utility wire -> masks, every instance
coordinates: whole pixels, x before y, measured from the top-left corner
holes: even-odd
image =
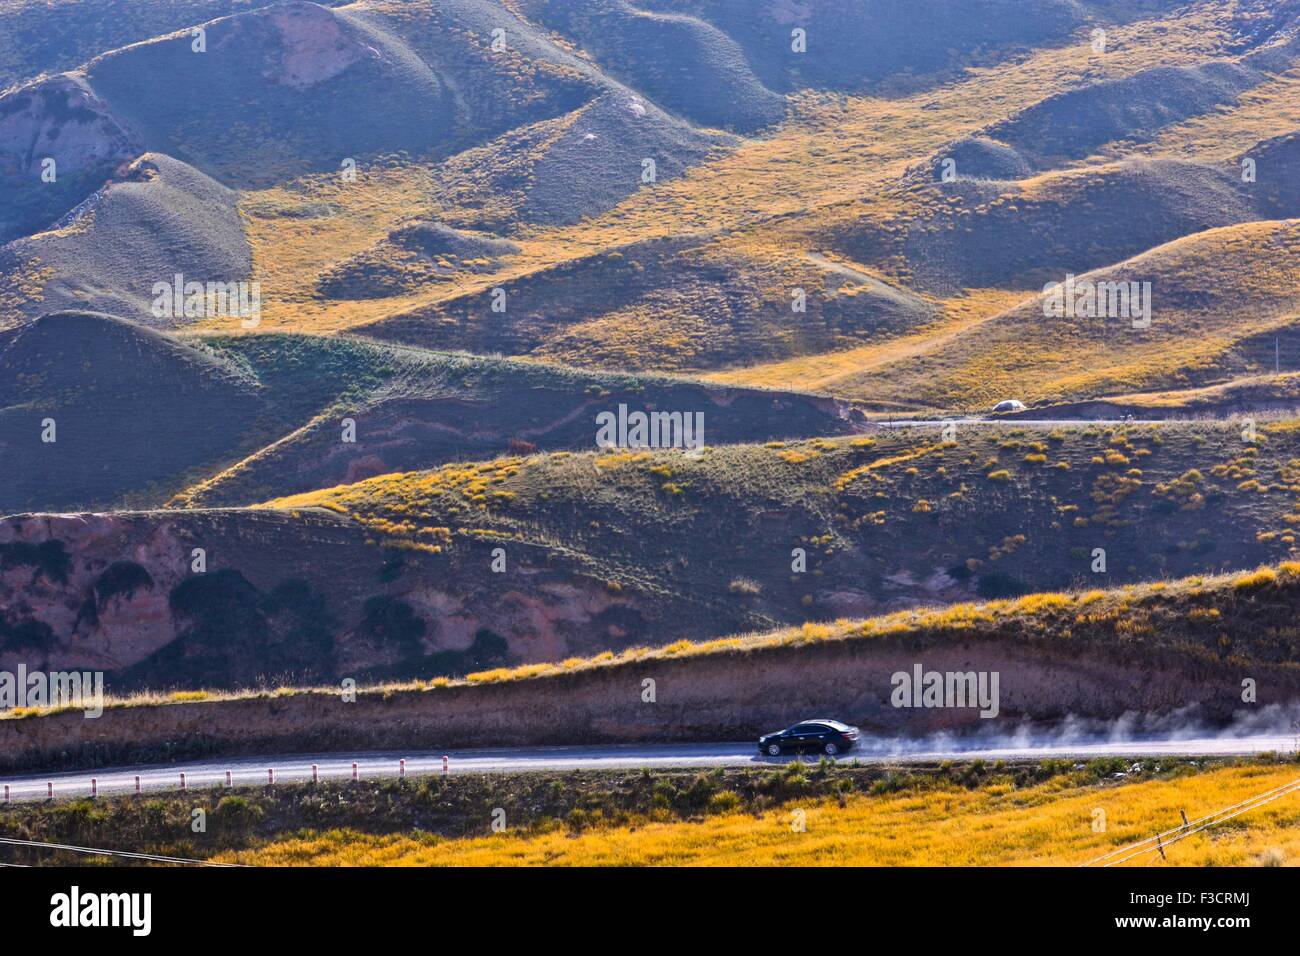
[[[1278,799],[1300,789],[1300,779],[1297,779],[1187,823],[1112,851],[1081,865],[1090,866],[1106,861],[1105,866],[1117,865],[1149,852],[1158,852],[1161,846],[1168,845]],[[1119,860],[1111,859],[1129,853]]]
[[[38,840],[16,840],[0,835],[0,843],[7,843],[16,847],[37,847],[41,849],[66,849],[75,853],[91,853],[96,856],[118,856],[136,860],[143,860],[165,864],[193,864],[197,866],[239,866],[239,864],[219,864],[210,860],[190,860],[190,858],[178,856],[160,856],[155,853],[135,853],[121,849],[100,849],[96,847],[76,847],[63,843],[43,843]]]
[[[1175,836],[1166,843],[1144,849],[1118,860],[1106,864],[1107,867],[1119,865],[1137,857],[1159,851],[1165,846],[1169,846],[1181,840],[1203,831],[1272,802],[1294,791],[1294,789],[1285,793],[1279,793],[1248,806]]]
[[[1300,785],[1300,779],[1291,782],[1249,798],[1238,803],[1189,822],[1185,825],[1172,828],[1161,833],[1110,852],[1089,862],[1084,865],[1093,865],[1114,856],[1119,855],[1139,846],[1156,841],[1161,838],[1179,833],[1188,827],[1196,825],[1267,796]]]

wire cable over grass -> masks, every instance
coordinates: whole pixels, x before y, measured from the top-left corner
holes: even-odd
[[[170,863],[220,867],[237,867],[243,864],[221,863],[195,859],[174,857],[152,854],[112,850],[7,838],[0,838],[0,844],[5,844],[46,849],[70,851],[95,855],[126,858],[150,862]]]
[[[1296,792],[1300,790],[1300,778],[1187,823],[1118,849],[1080,865],[1086,867],[1101,864],[1105,867],[1116,866],[1150,853],[1161,852],[1167,847],[1186,838]]]

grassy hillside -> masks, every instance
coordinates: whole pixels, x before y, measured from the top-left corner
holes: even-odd
[[[436,675],[971,599],[1238,569],[1294,556],[1299,525],[1296,430],[1289,421],[1141,427],[874,428],[869,419],[981,413],[1012,397],[1043,417],[1291,415],[1300,363],[1300,242],[1299,0],[920,0],[760,0],[477,0],[248,3],[1,2],[0,134],[0,512],[35,512],[1,521],[4,654],[107,667],[132,686]],[[593,452],[596,414],[628,409],[705,414],[705,452]],[[1151,286],[1152,322],[1046,316],[1041,288],[1068,275]],[[262,311],[256,329],[219,317],[153,317],[152,288],[174,278],[259,283]],[[193,547],[208,549],[212,573],[186,570]]]
[[[56,312],[22,328],[0,353],[0,510],[6,513],[94,502],[112,502],[129,493],[139,493],[229,453],[263,408],[254,382],[229,361],[119,319],[94,313]]]
[[[4,450],[0,513],[132,504],[138,506],[252,504],[272,496],[321,488],[390,471],[434,466],[448,461],[548,449],[594,447],[597,413],[603,409],[707,410],[717,441],[748,441],[851,432],[847,405],[807,395],[749,390],[674,379],[595,373],[339,339],[277,334],[173,338],[97,312],[53,313],[17,329],[0,347],[0,445]],[[57,441],[41,442],[42,421],[55,419]],[[96,252],[92,233],[67,239]],[[343,441],[344,419],[355,423],[355,441]]]
[[[573,812],[568,820],[520,826],[505,833],[448,839],[436,834],[376,834],[337,829],[299,834],[218,858],[253,865],[437,866],[1077,866],[1177,825],[1181,809],[1195,818],[1294,781],[1297,769],[1293,763],[1206,769],[1147,767],[1121,781],[1090,782],[1096,765],[1034,785],[1016,784],[1014,768],[977,768],[975,786],[892,776],[863,793],[840,770],[790,774],[789,789],[806,791],[803,796],[757,804],[732,790],[717,789],[690,822],[675,821],[663,810],[622,823],[615,811]],[[1300,850],[1300,812],[1293,798],[1260,809],[1228,825],[1188,838],[1168,848],[1164,858],[1151,851],[1128,866],[1278,866],[1291,864]],[[842,785],[835,800],[819,794],[819,780],[829,777]],[[1096,808],[1105,809],[1109,826],[1099,834],[1091,825]],[[705,790],[714,782],[702,776],[696,788]],[[791,827],[800,812],[805,829]]]
[[[982,588],[1044,589],[1091,579],[1092,548],[1107,548],[1110,574],[1133,579],[1247,565],[1289,549],[1294,434],[1287,425],[1263,426],[1261,444],[1244,445],[1239,425],[1041,429],[958,428],[954,441],[945,441],[938,428],[885,431],[862,437],[710,448],[700,458],[652,451],[534,457],[400,475],[271,502],[277,508],[319,507],[345,514],[390,543],[416,542],[445,527],[454,541],[486,535],[508,542],[578,551],[594,561],[602,576],[645,582],[782,620],[852,613],[924,595],[955,597]],[[805,549],[808,574],[791,573],[792,548]]]
[[[1150,328],[1133,328],[1131,319],[1046,318],[1041,294],[1025,294],[1016,305],[956,326],[847,352],[771,363],[710,377],[739,385],[803,380],[829,393],[862,399],[883,410],[987,412],[998,400],[1015,397],[1035,405],[1100,398],[1133,391],[1164,391],[1224,384],[1235,378],[1271,372],[1278,356],[1284,372],[1294,371],[1298,353],[1292,326],[1300,313],[1289,276],[1296,270],[1297,222],[1292,220],[1247,223],[1198,233],[1163,245],[1119,264],[1079,275],[1090,281],[1150,282],[1152,315]],[[1065,270],[1050,275],[1050,282],[1064,282]],[[1037,246],[1037,256],[1053,247]]]
[[[1295,41],[1248,55],[1238,61],[1191,66],[1155,68],[1120,80],[1102,81],[1084,88],[1053,96],[987,129],[987,136],[1016,150],[1030,168],[1041,169],[1081,160],[1116,140],[1132,143],[1151,139],[1166,127],[1235,105],[1242,94],[1265,83],[1271,72],[1282,72],[1294,64]]]
[[[1129,319],[1045,318],[1041,295],[959,335],[942,350],[893,363],[870,374],[871,394],[916,408],[960,408],[984,411],[1003,398],[1016,397],[1028,402],[1061,401],[1131,390],[1199,386],[1271,368],[1274,336],[1287,341],[1289,357],[1300,306],[1289,278],[1297,268],[1300,251],[1300,219],[1260,222],[1212,230],[1169,243],[1119,265],[1087,273],[1089,280],[1151,283],[1152,320],[1149,328],[1135,328]],[[847,376],[837,381],[834,391],[859,395],[869,380]]]
[[[801,7],[766,1],[752,9],[724,0],[655,0],[635,6],[666,16],[697,18],[722,30],[740,46],[755,74],[772,90],[783,91],[808,87],[851,91],[892,92],[927,87],[971,66],[985,66],[1011,58],[1030,46],[1056,46],[1085,25],[1119,23],[1172,10],[1176,5],[1166,0],[1074,3],[1046,0],[1028,6],[1004,0],[976,0],[957,9],[938,0],[920,0],[904,9],[886,0],[840,0]],[[791,52],[791,29],[796,26],[806,29],[809,52],[802,57]],[[528,8],[549,12],[563,5],[557,0],[528,0]],[[610,33],[631,36],[631,27],[611,17]],[[600,7],[622,8],[622,3],[602,3]]]
[[[770,135],[741,143],[733,158],[722,156],[679,180],[662,179],[654,190],[641,189],[600,220],[547,230],[524,247],[520,262],[511,269],[519,275],[570,258],[581,249],[608,248],[670,234],[744,225],[747,237],[773,241],[760,223],[779,211],[797,211],[804,220],[829,203],[844,203],[847,197],[870,196],[922,156],[967,131],[979,130],[1005,111],[1009,115],[1050,93],[1105,75],[1123,76],[1149,66],[1135,51],[1159,41],[1163,57],[1198,62],[1216,54],[1241,52],[1227,38],[1241,36],[1248,12],[1208,3],[1195,14],[1116,26],[1114,54],[1100,59],[1090,53],[1085,39],[1020,62],[1006,62],[943,89],[943,109],[934,110],[929,94],[893,101],[851,97],[839,100],[805,97],[794,104],[794,114]],[[431,170],[438,190],[414,197],[425,217],[445,218],[459,227],[500,231],[534,215],[520,205],[534,161],[524,157],[545,150],[557,130],[545,123],[518,128],[494,144],[462,152]],[[296,297],[294,322],[355,323],[358,310],[378,318],[410,303],[316,303],[308,295],[306,315]],[[437,53],[419,46],[429,27],[419,12],[390,5],[371,11],[429,60]],[[578,189],[560,193],[572,203],[583,204],[599,177],[615,174],[622,163],[602,160],[587,167]],[[300,246],[293,244],[293,255],[317,256],[316,272],[295,281],[295,291],[330,265],[331,245]],[[867,38],[892,43],[876,21],[861,20]],[[537,58],[528,29],[510,41]],[[299,187],[322,196],[336,190],[324,180]],[[588,146],[611,138],[594,128],[579,137]],[[654,98],[644,93],[642,125],[655,115]],[[1155,5],[1132,5],[1127,13],[1159,14]],[[382,232],[370,232],[367,247],[400,223],[389,220]],[[352,224],[316,224],[312,236]],[[455,296],[456,288],[424,293],[422,298]],[[746,28],[732,17],[725,29],[740,34]],[[279,235],[274,249],[283,257],[286,236]],[[448,9],[467,16],[465,3]],[[720,22],[728,19],[725,8],[716,11]],[[289,222],[291,238],[301,227]],[[805,237],[795,247],[809,248]],[[346,194],[334,200],[352,203]],[[471,282],[472,271],[459,278]]]
[[[595,447],[598,413],[625,405],[631,411],[702,411],[706,416],[708,440],[721,443],[848,433],[854,429],[847,405],[807,395],[720,387],[684,379],[585,372],[555,366],[382,346],[358,340],[271,335],[209,338],[204,342],[251,370],[279,411],[296,408],[301,424],[239,462],[180,494],[171,504],[203,507],[258,503],[271,495],[310,490],[445,462],[562,449],[580,451]],[[355,422],[355,441],[342,442],[343,418]]]
[[[502,661],[555,661],[576,654],[873,613],[915,605],[1001,597],[1066,587],[1094,587],[1244,567],[1296,552],[1296,431],[1289,423],[1259,424],[1255,444],[1243,440],[1245,424],[1043,429],[962,427],[950,443],[936,429],[884,430],[869,436],[709,447],[697,457],[671,452],[554,453],[509,457],[394,475],[281,499],[254,509],[173,511],[75,518],[15,517],[0,524],[0,535],[26,555],[56,548],[69,562],[62,578],[28,571],[9,582],[10,627],[47,627],[40,653],[62,663],[96,660],[113,670],[140,665],[131,682],[201,684],[205,671],[156,654],[186,635],[214,657],[210,679],[223,684],[292,673],[260,653],[232,655],[234,635],[279,634],[289,623],[275,619],[276,590],[309,581],[331,623],[311,627],[335,648],[317,663],[338,673],[423,675],[463,673],[488,651]],[[146,572],[152,586],[94,619],[78,614],[104,568],[128,553]],[[257,461],[194,495],[220,496],[258,481]],[[329,428],[283,448],[287,460],[310,464],[312,449],[326,450]],[[208,583],[180,557],[201,544],[209,552]],[[222,612],[228,601],[259,610],[248,620]],[[132,642],[115,646],[113,632],[135,621]]]
[[[52,0],[1,0],[0,5],[0,90],[34,78],[42,73],[72,69],[104,50],[117,48],[252,7],[267,6],[267,0]]]
[[[1267,216],[1263,196],[1241,183],[1237,164],[1208,165],[1163,161],[1138,161],[1047,175],[1000,188],[960,181],[929,205],[937,211],[910,225],[897,253],[906,259],[918,285],[941,290],[999,287],[1039,291],[1047,281],[1061,281],[1067,272],[1079,274],[1119,262],[1173,240],[1210,229],[1268,218],[1285,218],[1300,213],[1300,202],[1291,201],[1283,211],[1270,203]],[[871,258],[870,246],[879,242],[878,235],[857,236],[847,234],[842,250],[854,257]],[[1117,232],[1114,222],[1122,216],[1126,228]]]
[[[22,276],[39,276],[39,284],[15,311],[28,320],[66,309],[88,309],[118,315],[143,326],[172,327],[195,321],[181,316],[154,316],[154,284],[162,282],[171,287],[179,273],[185,282],[228,283],[252,281],[251,251],[238,217],[236,194],[195,169],[165,155],[147,153],[119,171],[119,176],[90,194],[56,229],[10,243],[3,253],[11,262],[8,282],[0,278],[0,290]],[[229,314],[213,321],[221,327],[238,328],[241,318]]]
[[[621,0],[600,0],[582,9],[558,2],[525,3],[522,9],[547,27],[574,39],[609,73],[673,111],[684,115],[701,126],[749,132],[779,121],[784,115],[783,98],[765,87],[752,70],[742,47],[722,30],[693,15],[639,8]]]
[[[14,234],[51,224],[143,148],[173,156],[242,191],[239,207],[251,276],[264,284],[266,329],[332,332],[356,327],[388,341],[523,356],[596,368],[683,371],[725,368],[749,381],[830,386],[883,408],[929,404],[904,381],[867,386],[882,362],[915,356],[941,362],[955,333],[997,312],[984,307],[1059,274],[1110,266],[1206,229],[1295,215],[1294,191],[1276,171],[1290,166],[1295,124],[1286,107],[1295,5],[1207,0],[1184,7],[1156,0],[1020,6],[988,0],[956,17],[935,7],[832,6],[794,15],[778,4],[741,18],[728,4],[663,0],[647,6],[600,0],[584,6],[461,0],[431,8],[390,0],[366,0],[336,8],[304,3],[246,11],[208,23],[208,52],[193,53],[185,30],[96,55],[84,69],[46,82],[80,88],[95,121],[86,180],[60,180],[59,191],[19,188],[34,210]],[[109,269],[86,246],[44,242],[46,255],[24,246],[3,256],[2,323],[102,297],[97,307],[123,312],[142,279],[174,263],[148,254]],[[1170,387],[1151,375],[1141,380],[1052,381],[1043,398],[1103,397],[1101,392]],[[128,229],[103,217],[92,237],[96,250],[134,249]],[[50,122],[26,112],[32,95],[14,91],[15,142]],[[245,252],[229,235],[228,216],[214,225],[236,260],[210,272],[242,269]],[[165,201],[168,228],[191,218],[180,195]],[[1260,165],[1257,184],[1241,184],[1236,164],[1247,155]],[[957,158],[957,182],[933,184],[937,162]],[[789,49],[794,19],[813,42],[807,55]],[[975,396],[946,392],[934,399],[944,408],[967,408]],[[504,314],[482,310],[496,288],[507,294]],[[1170,270],[1167,284],[1191,290],[1195,275]],[[339,176],[343,158],[358,160],[356,181]],[[1040,387],[1030,375],[1008,385],[1027,394]],[[1212,132],[1240,145],[1214,154]],[[1092,29],[1106,30],[1105,52],[1092,48]],[[642,180],[644,159],[656,161],[655,181]],[[128,138],[113,149],[113,124]]]
[[[1300,407],[1300,376],[1295,373],[1284,373],[1280,375],[1243,376],[1224,383],[1197,389],[1179,389],[1163,392],[1132,393],[1113,397],[1115,404],[1121,407],[1132,407],[1137,416],[1168,411],[1191,415],[1211,415],[1226,411],[1230,413],[1273,412],[1279,410]]]
[[[841,267],[820,257],[775,258],[742,255],[722,244],[667,240],[620,248],[537,272],[504,284],[505,313],[493,316],[487,289],[359,328],[359,334],[432,347],[524,354],[554,361],[603,367],[690,369],[780,356],[793,351],[816,351],[914,329],[936,319],[942,307],[935,301],[882,281],[869,272]],[[796,291],[802,291],[801,309],[794,308]]]
[[[1076,75],[1058,71],[1074,64],[1065,53],[977,72],[931,96],[886,101],[800,101],[782,127],[662,189],[644,193],[579,230],[546,234],[546,247],[523,241],[520,253],[487,279],[463,273],[432,293],[433,303],[409,308],[416,295],[330,310],[341,316],[363,311],[383,317],[366,332],[403,341],[531,354],[578,364],[628,363],[643,368],[704,368],[765,362],[786,355],[829,355],[873,341],[886,348],[932,319],[940,307],[916,292],[923,289],[945,296],[992,287],[1028,290],[1047,275],[1113,264],[1170,240],[1215,226],[1294,214],[1294,202],[1283,180],[1243,188],[1235,161],[1203,166],[1162,162],[1095,169],[993,188],[966,178],[941,187],[914,182],[917,149],[933,154],[924,175],[932,179],[941,158],[956,155],[959,178],[984,174],[961,154],[963,139],[1042,108],[1052,115],[1072,115],[1051,100],[1081,86],[1090,97],[1129,102],[1135,93],[1113,94],[1108,84],[1129,84],[1155,97],[1170,85],[1127,56],[1161,32],[1162,56],[1186,57],[1190,75],[1205,66],[1207,54],[1225,56],[1223,71],[1248,77],[1241,90],[1267,85],[1289,55],[1266,24],[1221,23],[1231,42],[1205,20],[1196,46],[1180,47],[1177,32],[1191,23],[1184,18],[1117,28],[1106,56],[1083,53]],[[620,254],[657,248],[644,241],[668,223],[715,238],[678,249],[667,263],[656,257],[630,284],[617,272],[592,268],[591,243],[617,244]],[[519,333],[520,316],[507,314],[505,330],[475,320],[476,308],[494,286],[505,289],[530,325],[542,316],[550,327]],[[1180,115],[1151,106],[1142,118],[1148,137],[1191,117],[1234,105],[1187,96]],[[845,297],[838,286],[845,277],[869,293],[880,280],[910,304],[904,319],[873,295]],[[836,275],[791,250],[818,257],[830,245],[849,259]],[[1097,109],[1083,112],[1100,149],[1119,133],[1104,133]],[[791,312],[789,301],[797,288],[808,294],[808,316]],[[734,313],[762,323],[758,336],[739,320],[718,328]],[[566,247],[571,242],[579,258],[553,266]],[[1030,161],[1017,158],[1016,178],[1030,175]],[[933,351],[941,351],[945,335],[931,329]],[[978,111],[966,107],[976,90],[982,90]],[[1078,137],[1058,131],[1062,145]],[[1284,132],[1275,119],[1268,136]]]
[[[424,64],[394,48],[392,41],[346,15],[309,3],[290,3],[244,13],[205,25],[207,50],[196,53],[190,33],[182,32],[100,56],[87,66],[87,79],[115,113],[131,124],[155,150],[173,155],[235,186],[265,185],[307,170],[336,169],[344,156],[364,156],[382,149],[425,152],[436,144],[455,116],[449,89]],[[254,101],[260,106],[254,115],[247,109]]]

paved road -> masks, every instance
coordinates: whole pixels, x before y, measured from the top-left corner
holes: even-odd
[[[360,779],[398,776],[400,759],[405,758],[408,777],[443,773],[442,751],[381,753],[375,752],[308,755],[278,755],[198,761],[162,766],[119,767],[85,772],[37,774],[0,779],[13,802],[46,799],[51,783],[55,799],[90,796],[93,778],[100,794],[133,793],[139,775],[141,792],[178,790],[182,771],[187,788],[225,786],[227,770],[233,786],[267,785],[269,768],[276,783],[309,781],[314,763],[320,780],[348,780],[355,762]],[[798,758],[769,758],[758,754],[755,745],[745,742],[643,746],[567,747],[450,751],[449,774],[521,771],[640,768],[689,768],[774,765]],[[931,762],[949,760],[1007,761],[1112,756],[1225,756],[1297,749],[1294,735],[1147,741],[1103,742],[965,748],[951,741],[937,745],[932,741],[876,741],[840,759],[872,763]]]
[[[866,423],[881,427],[902,429],[912,427],[940,428],[949,424],[961,426],[992,426],[1048,428],[1078,428],[1094,426],[1133,425],[1161,425],[1170,423],[1165,420],[1080,419],[1074,418],[1046,419],[1017,419],[1016,418],[963,418],[918,420],[914,419],[868,419]]]

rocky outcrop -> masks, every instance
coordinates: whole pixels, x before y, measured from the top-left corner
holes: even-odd
[[[329,10],[317,4],[303,2],[286,4],[269,9],[266,16],[278,35],[279,63],[268,66],[263,75],[268,81],[282,83],[298,89],[304,89],[335,77],[360,60],[379,57],[379,53],[345,30],[339,19]],[[223,42],[240,42],[236,32],[225,37]],[[251,19],[233,21],[242,25],[254,23]]]
[[[51,225],[143,150],[138,138],[109,113],[108,109],[80,75],[63,74],[34,82],[0,96],[0,188],[6,199],[0,210],[0,243]]]
[[[340,676],[369,677],[454,674],[511,663],[553,660],[648,642],[654,621],[683,613],[676,600],[608,589],[605,582],[559,562],[547,550],[512,542],[507,572],[492,573],[494,540],[458,542],[454,556],[381,548],[350,520],[325,510],[282,511],[259,509],[98,514],[26,514],[0,519],[0,668],[86,669],[107,671],[110,693],[145,686],[243,687],[258,682],[319,682]]]

